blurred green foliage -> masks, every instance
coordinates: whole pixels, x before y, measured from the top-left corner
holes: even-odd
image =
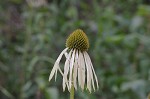
[[[79,89],[75,94],[75,99],[145,99],[150,91],[150,0],[87,0],[83,1],[79,0],[38,0],[35,2],[30,2],[30,0],[4,0],[0,2],[0,74],[0,99],[68,99],[69,95],[68,91],[62,92],[62,77],[59,75],[56,82],[52,81],[50,84],[48,81],[48,77],[51,70],[56,59],[60,53],[65,47],[65,41],[68,35],[77,28],[80,28],[84,30],[88,36],[90,41],[90,46],[89,53],[93,61],[98,78],[99,79],[100,89],[90,95],[88,91],[83,92]]]

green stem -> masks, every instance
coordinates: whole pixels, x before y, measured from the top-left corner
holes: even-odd
[[[72,85],[70,93],[70,99],[74,99],[74,86]]]

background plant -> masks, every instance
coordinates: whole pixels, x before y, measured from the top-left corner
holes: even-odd
[[[3,99],[65,99],[69,97],[68,91],[62,93],[61,83],[62,79],[60,75],[56,82],[48,83],[48,77],[53,65],[54,61],[65,46],[65,40],[72,31],[78,28],[82,28],[88,35],[90,42],[90,47],[89,52],[95,67],[96,72],[101,86],[101,89],[91,94],[87,91],[83,92],[79,89],[75,94],[75,98],[78,99],[145,99],[150,90],[150,19],[150,2],[147,0],[112,0],[114,1],[106,0],[87,0],[83,1],[79,0],[48,0],[44,3],[40,5],[36,5],[28,3],[24,0],[3,0],[0,4],[0,75],[0,98]],[[39,2],[44,0],[38,0]]]

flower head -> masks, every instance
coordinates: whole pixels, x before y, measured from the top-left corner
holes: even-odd
[[[70,49],[74,49],[82,51],[87,51],[89,47],[89,43],[88,39],[86,35],[81,29],[77,29],[77,30],[70,34],[67,40],[66,41],[66,47],[68,47]]]
[[[67,85],[67,87],[70,92],[70,90],[73,85],[76,90],[77,88],[77,81],[80,88],[81,87],[83,91],[85,84],[87,85],[87,89],[91,92],[93,86],[94,91],[96,89],[95,86],[95,82],[98,89],[99,85],[98,84],[98,80],[95,72],[90,58],[87,52],[87,51],[89,47],[89,43],[88,38],[84,32],[80,29],[78,29],[73,32],[73,33],[69,35],[68,39],[66,41],[66,47],[61,53],[56,61],[52,70],[49,77],[49,81],[51,80],[55,73],[55,81],[57,76],[57,71],[59,70],[63,77],[63,89],[64,91]],[[66,59],[64,67],[64,71],[61,70],[59,66],[60,61],[63,55],[67,56],[66,57]]]

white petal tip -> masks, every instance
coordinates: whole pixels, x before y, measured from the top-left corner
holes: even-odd
[[[49,81],[50,83],[51,79],[50,77],[48,81]]]

